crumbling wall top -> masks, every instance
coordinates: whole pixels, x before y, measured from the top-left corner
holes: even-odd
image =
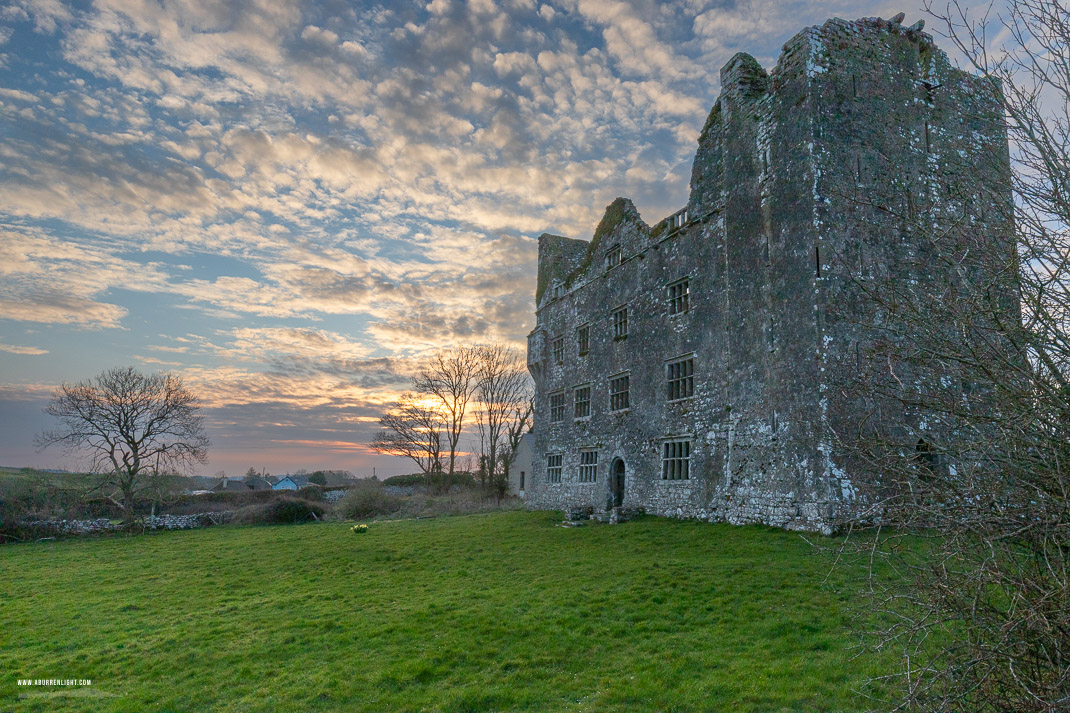
[[[538,239],[538,273],[536,291],[536,305],[540,304],[547,288],[555,281],[561,281],[581,267],[587,254],[589,245],[587,241],[572,239],[552,234],[544,233]]]
[[[720,70],[720,80],[723,94],[727,93],[738,92],[746,96],[760,95],[766,91],[769,85],[769,75],[753,56],[744,52],[739,52],[730,59]]]

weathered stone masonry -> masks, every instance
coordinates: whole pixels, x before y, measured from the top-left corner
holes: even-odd
[[[966,74],[954,69],[919,26],[906,28],[896,19],[831,20],[792,37],[771,74],[747,54],[737,54],[720,70],[722,91],[699,138],[687,207],[650,227],[627,198],[609,205],[590,242],[549,235],[540,236],[536,327],[529,336],[528,363],[536,384],[534,458],[527,493],[529,508],[638,506],[659,514],[827,531],[864,502],[873,484],[860,481],[834,447],[830,425],[850,416],[851,404],[829,391],[829,370],[857,363],[860,328],[832,307],[854,274],[892,274],[907,281],[921,277],[910,239],[878,211],[862,212],[843,186],[885,195],[921,182],[982,181],[1010,186],[1005,170],[982,175],[976,169],[986,156],[1006,157],[1007,143],[992,96]],[[980,228],[1000,236],[1008,233],[990,218]],[[984,213],[976,201],[960,210]],[[999,249],[1014,251],[1002,240],[992,239]]]

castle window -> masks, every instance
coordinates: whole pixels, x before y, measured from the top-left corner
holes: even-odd
[[[616,244],[609,249],[605,254],[605,267],[607,271],[621,264],[622,260],[622,253],[620,244]]]
[[[519,482],[519,490],[522,491],[525,489],[525,471],[520,471]]]
[[[690,460],[690,440],[671,440],[663,443],[663,457],[662,480],[689,480]]]
[[[553,288],[553,298],[556,299],[563,297],[565,289],[563,284],[555,284]]]
[[[591,387],[588,385],[579,387],[574,390],[574,417],[577,419],[586,418],[591,415]]]
[[[563,454],[547,454],[547,483],[557,484],[561,483],[562,465]]]
[[[667,220],[669,231],[672,232],[681,228],[688,223],[689,215],[687,208],[685,208],[670,216]]]
[[[610,411],[622,411],[630,408],[629,389],[629,374],[622,374],[611,378],[609,382],[610,400]]]
[[[936,474],[939,463],[939,457],[930,444],[923,439],[918,440],[915,450],[916,450],[915,461],[920,465],[921,477],[924,479],[930,478]]]
[[[694,393],[694,358],[690,356],[669,362],[667,366],[667,397],[669,401],[681,400],[692,397]]]
[[[597,450],[584,450],[580,452],[580,464],[579,468],[578,481],[582,483],[592,483],[596,482],[598,455]]]
[[[612,312],[611,318],[612,320],[614,340],[620,340],[625,339],[628,335],[628,311],[627,306],[623,306]]]
[[[669,285],[667,289],[668,309],[670,315],[682,314],[689,311],[689,279],[685,278]]]
[[[549,398],[550,404],[550,422],[560,422],[564,420],[565,416],[565,394],[563,391],[551,394]]]
[[[588,354],[590,347],[590,325],[585,325],[578,328],[577,331],[578,355],[581,356]]]
[[[553,361],[558,364],[563,364],[564,350],[564,339],[562,335],[551,340],[551,350]]]

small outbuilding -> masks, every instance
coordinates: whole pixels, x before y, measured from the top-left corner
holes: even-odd
[[[509,469],[509,493],[523,497],[531,475],[533,458],[533,432],[528,432],[522,436]]]
[[[295,491],[310,485],[307,475],[285,475],[276,482],[272,487],[273,490],[288,490]]]

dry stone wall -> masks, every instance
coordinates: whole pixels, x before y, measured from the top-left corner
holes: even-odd
[[[114,522],[107,518],[98,518],[94,519],[70,520],[50,520],[28,521],[21,525],[34,533],[64,535],[83,535],[122,531],[125,526],[120,522]],[[229,511],[217,511],[217,512],[182,515],[149,516],[138,521],[137,526],[149,530],[182,530],[223,524],[231,518],[233,513]]]

